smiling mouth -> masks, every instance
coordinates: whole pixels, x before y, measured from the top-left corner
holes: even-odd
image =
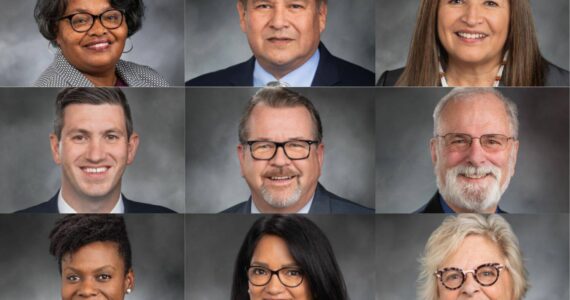
[[[489,35],[482,33],[476,33],[460,32],[456,32],[455,34],[462,39],[467,40],[481,40],[487,37]]]
[[[99,42],[97,43],[89,44],[85,46],[87,48],[91,50],[99,51],[107,49],[111,44],[110,42]]]
[[[85,173],[97,175],[106,173],[108,171],[109,167],[84,167],[80,169],[85,172]]]

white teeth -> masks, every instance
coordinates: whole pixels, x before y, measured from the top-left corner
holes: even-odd
[[[470,33],[458,32],[457,34],[461,37],[469,39],[481,39],[486,37],[487,35],[480,33]]]
[[[89,46],[89,48],[101,49],[106,47],[110,44],[107,42],[104,42],[95,44]]]
[[[293,178],[291,177],[286,176],[284,177],[271,177],[271,180],[285,180]]]
[[[484,177],[488,174],[464,174],[465,177],[475,179],[479,179]]]
[[[83,170],[88,173],[93,173],[97,174],[98,173],[102,173],[106,171],[107,171],[108,168],[106,167],[102,167],[98,168],[84,168]]]

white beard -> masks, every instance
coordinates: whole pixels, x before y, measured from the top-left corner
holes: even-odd
[[[286,208],[291,206],[299,201],[302,191],[298,184],[294,191],[287,197],[279,197],[275,196],[264,186],[261,187],[261,193],[264,200],[271,206],[275,208]]]

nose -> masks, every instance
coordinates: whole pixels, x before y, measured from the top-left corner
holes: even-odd
[[[474,276],[472,272],[468,272],[470,273],[467,273],[465,281],[461,288],[461,293],[466,295],[471,296],[480,291],[480,286],[478,282],[474,279]]]
[[[463,13],[462,21],[468,25],[469,26],[474,26],[479,24],[482,23],[482,14],[480,14],[479,9],[477,3],[468,3],[465,8],[464,15]]]
[[[103,142],[99,139],[91,139],[91,140],[88,145],[88,149],[86,151],[86,159],[91,162],[99,162],[103,160],[105,156],[105,148]]]
[[[470,164],[476,167],[483,165],[486,161],[486,153],[485,149],[481,146],[480,139],[475,137],[472,141],[471,146],[466,150],[467,152],[467,156],[466,158]]]
[[[91,35],[100,35],[106,32],[108,30],[102,24],[100,17],[98,17],[93,19],[93,24],[89,31],[87,32]]]
[[[89,280],[83,280],[80,285],[79,288],[78,295],[81,297],[86,297],[84,298],[97,296],[98,292],[98,290],[95,285],[94,281],[87,279]]]
[[[271,294],[277,294],[281,293],[284,289],[285,288],[278,278],[277,274],[272,274],[270,280],[267,284],[265,288],[268,293]]]
[[[279,30],[288,27],[289,21],[288,23],[288,18],[286,8],[281,5],[276,5],[273,10],[271,17],[270,23],[270,27],[276,30]]]
[[[274,156],[271,160],[271,164],[275,166],[285,166],[291,163],[290,159],[286,156],[285,152],[284,147],[278,147]]]

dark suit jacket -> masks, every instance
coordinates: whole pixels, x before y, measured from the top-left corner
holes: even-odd
[[[569,72],[553,64],[548,63],[545,74],[546,78],[544,86],[570,86],[570,79]],[[377,83],[378,86],[394,86],[399,78],[402,74],[405,68],[399,68],[399,69],[383,72]],[[501,81],[501,87],[503,84]]]
[[[334,194],[329,192],[319,183],[317,186],[311,207],[309,211],[310,214],[374,214],[375,212],[373,209],[369,208],[340,197]],[[221,212],[222,213],[251,214],[251,205],[252,201],[251,196],[248,200],[231,207]]]
[[[439,191],[437,191],[433,197],[429,200],[430,201],[413,213],[444,213],[443,208],[439,200],[441,196],[440,195]],[[497,211],[499,213],[506,213],[506,212],[499,208],[498,206]]]
[[[125,213],[176,213],[176,212],[168,208],[161,206],[149,204],[134,201],[127,199],[123,194],[123,198]],[[17,211],[14,213],[59,213],[57,203],[58,196],[59,192],[58,192],[48,201],[39,204],[22,210]]]
[[[311,86],[373,86],[375,76],[373,72],[351,63],[336,57],[331,54],[321,42],[319,46],[320,56],[319,63]],[[186,86],[253,86],[253,75],[255,58],[251,57],[248,61],[214,72],[205,74],[190,80],[185,83]]]

